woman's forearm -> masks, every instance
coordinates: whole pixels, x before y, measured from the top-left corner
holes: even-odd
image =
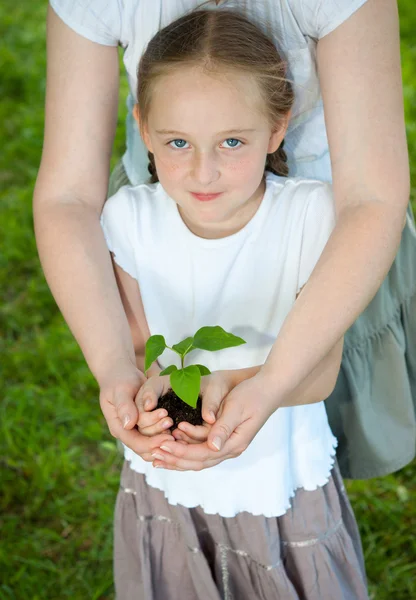
[[[338,216],[337,224],[311,276],[291,311],[287,317],[263,368],[264,373],[281,389],[284,395],[290,394],[313,370],[335,345],[373,298],[390,268],[398,249],[404,222],[404,210],[379,201],[358,203],[345,209]]]
[[[341,362],[343,345],[343,338],[337,342],[337,343],[309,374],[299,385],[285,395],[282,395],[278,386],[275,388],[278,407],[288,407],[315,403],[325,400],[332,392],[335,386],[339,371]],[[233,387],[237,386],[245,380],[253,377],[262,371],[262,364],[258,366],[247,368],[228,371],[233,383]],[[269,381],[267,374],[263,381],[262,385],[269,388],[277,384],[276,380]]]
[[[101,228],[97,211],[81,202],[69,201],[42,201],[38,200],[34,205],[35,230],[39,254],[48,284],[61,311],[78,343],[93,374],[98,381],[105,376],[108,368],[116,363],[135,365],[134,349],[126,317],[122,306],[109,255]]]

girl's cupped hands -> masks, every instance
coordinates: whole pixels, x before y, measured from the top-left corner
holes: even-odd
[[[183,443],[194,444],[206,441],[210,430],[215,421],[223,400],[236,384],[235,370],[220,370],[201,378],[202,412],[203,425],[195,426],[185,422],[179,423],[178,428],[172,431],[175,440]],[[171,389],[170,376],[152,376],[144,383],[136,397],[136,403],[139,415],[137,424],[141,434],[151,436],[160,433],[172,426],[172,420],[167,415],[166,410],[157,408],[158,399]]]
[[[210,427],[205,440],[195,444],[184,443],[179,440],[163,442],[153,455],[153,466],[173,470],[193,470],[198,471],[218,464],[224,460],[237,457],[244,451],[267,420],[278,407],[279,403],[275,393],[271,393],[272,387],[265,376],[261,371],[254,376],[243,381],[234,387],[220,400],[220,394],[213,393],[211,397],[205,392],[206,409],[205,416],[209,416],[206,412],[211,410],[217,414],[217,418]]]

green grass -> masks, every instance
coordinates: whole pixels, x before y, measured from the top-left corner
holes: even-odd
[[[41,151],[43,128],[45,2],[2,0],[0,12],[0,138],[3,142],[0,157],[0,221],[2,225],[2,249],[0,255],[0,332],[0,381],[2,385],[0,410],[0,600],[63,600],[109,600],[113,598],[112,579],[112,516],[121,462],[100,411],[97,388],[74,341],[56,307],[41,273],[34,240],[31,211],[31,198]],[[378,600],[409,600],[416,597],[416,582],[412,572],[416,570],[415,511],[416,468],[414,464],[394,475],[366,482],[352,482],[348,487],[361,530],[372,596]],[[413,179],[416,166],[416,42],[412,40],[416,26],[416,8],[411,0],[400,0],[406,117]],[[119,125],[113,160],[122,154],[124,106],[121,102]],[[124,82],[122,98],[127,90]],[[411,197],[416,200],[415,188]]]

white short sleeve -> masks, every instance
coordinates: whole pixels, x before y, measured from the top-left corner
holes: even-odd
[[[113,46],[117,46],[121,38],[122,15],[121,11],[120,0],[49,0],[51,7],[64,22],[77,33],[94,42],[104,45]]]
[[[368,0],[289,0],[290,6],[303,34],[315,39],[320,39],[335,29],[351,16],[357,10]]]
[[[136,228],[136,213],[133,199],[130,193],[128,186],[123,186],[116,193],[107,200],[104,206],[101,217],[101,224],[108,248],[114,256],[115,261],[124,271],[137,280],[137,270],[135,258],[135,241],[137,233]]]
[[[308,280],[318,261],[335,226],[335,208],[331,185],[324,183],[317,183],[316,187],[310,194],[304,222],[301,251],[297,294]]]

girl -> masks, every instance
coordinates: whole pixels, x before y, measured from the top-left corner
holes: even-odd
[[[247,340],[247,345],[212,355],[194,356],[196,362],[204,362],[214,373],[204,381],[220,388],[224,405],[233,386],[254,375],[267,381],[271,375],[263,366],[283,322],[314,267],[334,227],[335,215],[329,186],[313,180],[289,179],[282,145],[294,96],[282,61],[272,42],[244,17],[225,11],[219,13],[207,10],[184,16],[155,35],[139,64],[138,103],[133,111],[149,152],[153,184],[122,188],[105,205],[101,220],[140,361],[148,334],[163,333],[170,342],[180,340],[204,325],[218,324]],[[284,408],[273,395],[255,408],[262,427],[249,447],[235,458],[199,472],[170,470],[167,458],[166,442],[140,456],[127,447],[115,517],[115,580],[118,600],[141,598],[148,600],[290,599],[367,598],[363,561],[356,525],[334,460],[336,442],[328,425],[323,401],[334,388],[342,350],[341,339],[324,370],[315,376],[313,396],[309,385],[308,405],[302,405],[302,394]],[[139,397],[140,431],[159,436],[172,424],[157,411],[150,415],[141,408],[144,391]],[[151,378],[143,389],[159,395],[167,378]],[[173,438],[165,432],[167,443],[183,447],[185,434],[175,430]],[[203,411],[207,431],[215,419],[209,416],[209,403],[205,396]],[[201,439],[200,429],[187,427],[186,440]],[[144,333],[137,326],[144,308],[149,331]],[[160,367],[167,366],[162,354]]]

